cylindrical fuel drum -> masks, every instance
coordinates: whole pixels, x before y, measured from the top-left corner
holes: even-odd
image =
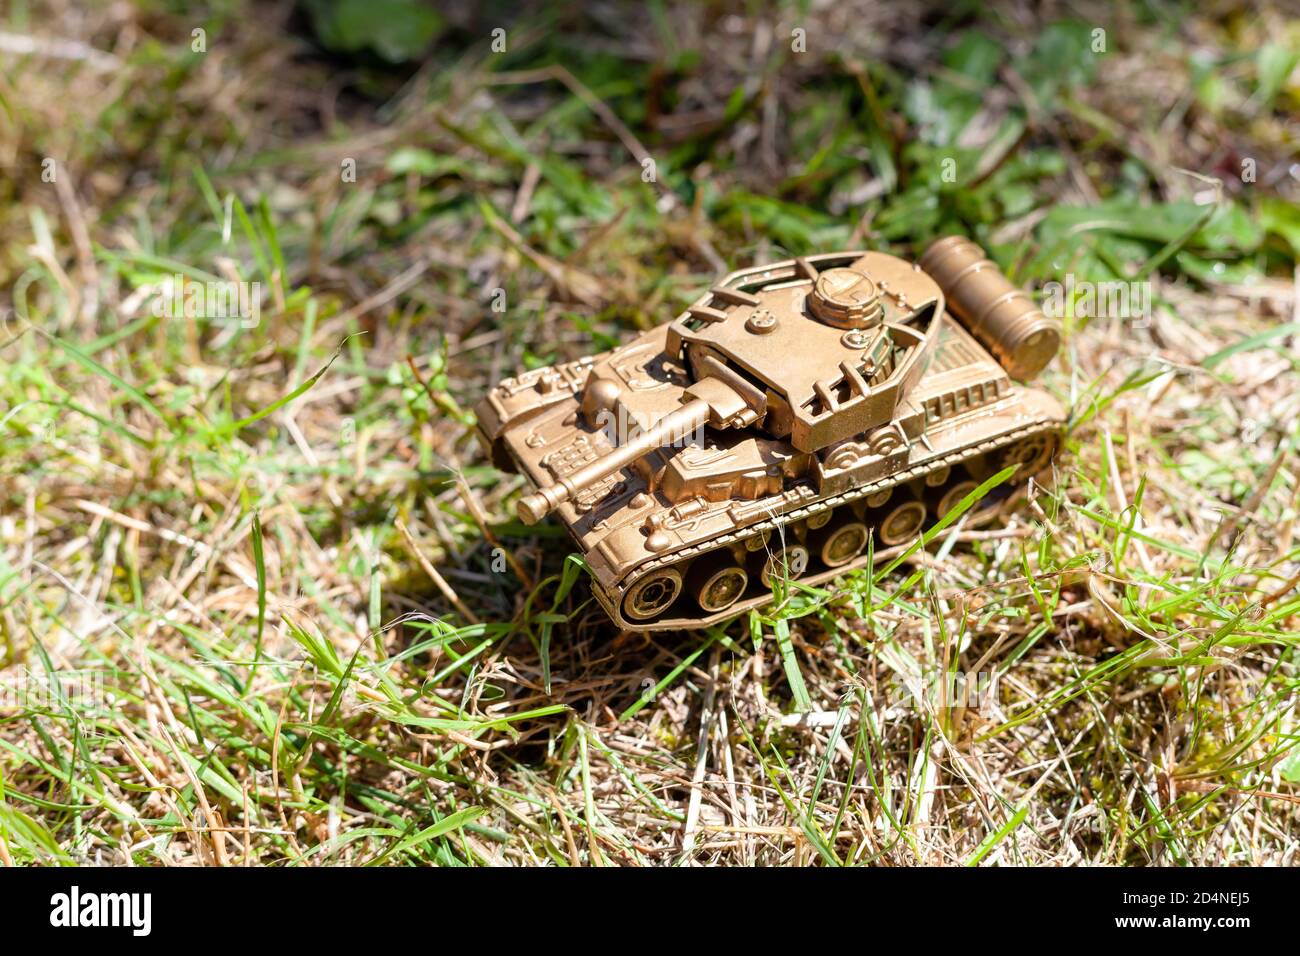
[[[1031,380],[1047,365],[1058,349],[1061,335],[1061,322],[1045,316],[1028,294],[1010,282],[979,246],[965,237],[951,236],[936,240],[919,260],[920,267],[937,282],[945,294],[947,306],[997,359],[1012,377],[1021,380]]]

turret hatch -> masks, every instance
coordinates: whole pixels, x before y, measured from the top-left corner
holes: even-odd
[[[736,388],[738,381],[767,395],[767,413],[762,426],[772,436],[787,438],[801,451],[813,451],[891,420],[901,384],[920,374],[932,319],[942,308],[942,293],[926,274],[894,256],[870,252],[795,260],[788,282],[746,275],[770,284],[752,292],[724,281],[674,322],[669,338],[670,348],[676,339],[696,378],[723,377]]]

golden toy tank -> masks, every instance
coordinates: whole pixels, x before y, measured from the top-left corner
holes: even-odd
[[[476,410],[480,435],[498,467],[522,472],[535,489],[518,503],[519,517],[531,525],[555,510],[566,525],[595,577],[595,594],[617,624],[636,631],[709,625],[771,600],[774,573],[817,584],[906,546],[975,488],[977,479],[1018,462],[1017,481],[1045,467],[1056,448],[1066,415],[1050,394],[1012,381],[1033,379],[1056,352],[1061,331],[968,240],[951,236],[932,245],[916,265],[880,252],[842,252],[804,257],[731,273],[675,319],[607,353],[525,373],[497,384]]]

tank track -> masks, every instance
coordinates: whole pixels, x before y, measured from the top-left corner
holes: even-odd
[[[1061,423],[1043,419],[943,457],[934,458],[883,479],[828,498],[809,501],[730,533],[656,557],[644,563],[611,589],[593,582],[593,592],[620,627],[635,631],[701,628],[718,623],[770,602],[774,598],[769,586],[760,593],[743,596],[716,613],[705,613],[687,588],[693,564],[707,556],[746,553],[769,556],[764,576],[773,558],[767,540],[822,514],[828,515],[828,523],[815,527],[805,524],[802,532],[828,527],[833,510],[845,505],[863,507],[866,499],[909,485],[914,492],[919,481],[925,493],[908,498],[926,505],[922,525],[932,523],[951,507],[951,503],[940,513],[925,500],[938,501],[964,481],[961,472],[995,452],[1005,450],[1039,435],[1049,439],[1045,457],[993,492],[995,498],[1023,483],[1045,466],[1060,439]],[[623,612],[630,596],[638,584],[666,568],[678,571],[681,591],[656,616],[638,620]],[[881,548],[881,524],[872,524],[860,516],[857,523],[865,523],[877,547],[866,548],[851,561],[797,577],[800,583],[815,585],[905,551],[916,540],[914,531],[905,542]],[[783,540],[784,549],[802,545],[803,534]],[[931,487],[925,478],[947,472],[945,481]],[[991,509],[985,507],[980,514],[992,518]],[[754,591],[757,584],[750,583],[747,590]]]

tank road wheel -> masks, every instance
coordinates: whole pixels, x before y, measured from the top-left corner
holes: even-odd
[[[1056,436],[1050,433],[1040,433],[1030,435],[1000,451],[997,456],[999,469],[1014,465],[1020,466],[1013,477],[1013,481],[1024,481],[1043,469],[1051,459],[1055,451],[1057,440]]]
[[[975,481],[963,480],[954,484],[944,492],[936,507],[935,518],[942,518],[960,503],[964,498],[978,487]]]
[[[723,611],[735,604],[744,593],[748,585],[749,577],[747,572],[739,566],[731,565],[718,568],[705,576],[693,587],[693,593],[701,609],[711,614]]]
[[[951,475],[951,470],[950,466],[944,466],[926,474],[924,480],[926,486],[932,488],[940,487],[948,481]]]
[[[865,548],[868,542],[870,532],[866,525],[860,522],[852,522],[835,529],[826,538],[820,549],[820,558],[827,567],[834,568],[842,566],[854,560]]]
[[[891,486],[870,495],[865,499],[865,506],[872,508],[877,508],[881,507],[889,501],[893,493],[893,487]]]
[[[879,522],[878,531],[881,542],[889,547],[906,543],[913,539],[924,524],[926,511],[924,505],[921,501],[914,499],[898,504]]]
[[[828,509],[826,510],[809,515],[805,522],[806,527],[810,530],[820,529],[830,522],[832,515],[832,511]]]
[[[623,603],[624,611],[630,618],[641,621],[649,620],[664,612],[678,596],[682,588],[682,578],[680,572],[674,568],[669,567],[654,571],[633,585],[625,597]]]
[[[765,562],[760,575],[760,580],[765,588],[771,588],[773,580],[784,574],[790,579],[795,579],[801,576],[808,568],[810,557],[808,549],[802,545],[792,544],[786,547],[783,553],[774,553]]]

